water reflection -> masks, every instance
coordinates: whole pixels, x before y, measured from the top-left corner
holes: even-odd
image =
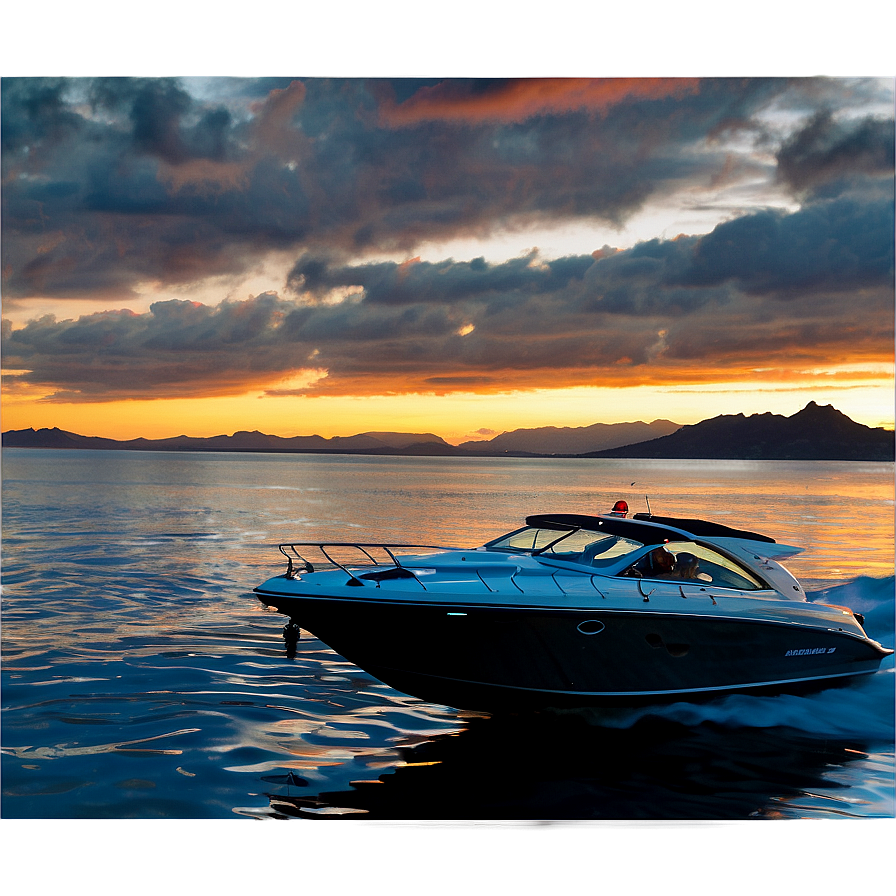
[[[825,599],[857,608],[877,637],[892,646],[893,465],[660,462],[538,460],[257,456],[3,450],[3,683],[2,814],[9,818],[215,818],[284,816],[434,819],[469,818],[699,818],[893,813],[892,665],[876,684],[815,701],[734,704],[713,714],[646,716],[614,723],[583,717],[494,718],[423,703],[378,683],[315,640],[302,638],[292,659],[285,655],[280,614],[266,613],[250,592],[260,581],[281,570],[276,542],[319,538],[476,544],[516,527],[528,512],[605,510],[619,496],[640,510],[647,492],[655,512],[717,517],[810,548],[791,565],[808,587],[840,585],[859,571],[872,575]]]
[[[880,803],[882,792],[864,796],[837,781],[833,772],[853,763],[870,763],[867,744],[852,738],[817,738],[789,728],[733,729],[709,722],[694,727],[658,717],[645,717],[627,730],[594,726],[583,716],[549,714],[472,718],[463,731],[442,735],[415,746],[396,748],[402,763],[382,774],[355,781],[346,790],[314,792],[307,781],[265,776],[268,808],[258,813],[284,817],[362,817],[387,820],[675,820],[831,816],[867,816],[872,799]],[[887,772],[882,766],[877,769],[882,790],[887,792]]]

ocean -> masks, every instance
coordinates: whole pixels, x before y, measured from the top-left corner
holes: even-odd
[[[281,616],[264,608],[250,591],[283,568],[278,542],[307,540],[416,542],[471,547],[522,524],[525,515],[540,512],[605,512],[621,497],[636,511],[709,519],[758,531],[807,550],[786,563],[814,598],[850,606],[864,614],[869,635],[894,647],[894,465],[874,463],[387,457],[7,449],[2,454],[2,815],[4,819],[195,819],[424,822],[757,822],[785,819],[885,819],[894,817],[894,667],[892,658],[860,684],[803,697],[727,697],[705,704],[496,716],[426,703],[385,686],[306,634],[292,659],[285,654]]]

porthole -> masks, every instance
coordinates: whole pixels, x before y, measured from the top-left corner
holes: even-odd
[[[578,624],[577,629],[580,633],[587,635],[593,635],[599,633],[604,630],[605,626],[604,623],[599,620],[585,620]]]

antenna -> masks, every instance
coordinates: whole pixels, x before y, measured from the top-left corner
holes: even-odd
[[[648,515],[652,515],[652,513],[649,502],[649,497],[645,495],[645,499],[647,504],[648,511]]]

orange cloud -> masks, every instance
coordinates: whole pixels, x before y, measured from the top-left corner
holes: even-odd
[[[272,90],[262,103],[254,105],[253,110],[257,115],[255,127],[261,145],[268,148],[275,147],[282,150],[284,141],[291,146],[294,142],[295,132],[290,125],[293,116],[304,101],[306,94],[305,85],[300,81],[294,81],[286,88]]]
[[[598,261],[604,258],[610,257],[620,252],[622,250],[605,245],[604,247],[591,251],[591,257]]]
[[[423,88],[403,103],[385,105],[382,110],[383,120],[392,125],[407,125],[426,120],[444,120],[474,123],[486,121],[520,122],[537,114],[567,112],[582,109],[602,112],[613,106],[628,100],[649,100],[695,93],[698,89],[699,79],[635,78],[586,79],[582,78],[513,79],[479,93],[471,93],[464,83],[446,82]]]
[[[791,355],[783,345],[775,357],[765,359],[768,366],[758,367],[759,359],[732,357],[725,367],[709,367],[698,362],[679,360],[659,366],[634,364],[626,357],[604,368],[551,366],[542,368],[478,367],[453,368],[448,365],[431,365],[430,369],[408,370],[403,377],[377,370],[320,378],[308,386],[290,393],[269,391],[268,395],[293,395],[337,397],[422,394],[450,395],[460,392],[482,396],[496,396],[510,392],[543,391],[548,383],[551,390],[587,387],[616,388],[650,387],[660,389],[701,386],[735,388],[746,382],[790,385],[791,389],[803,390],[824,387],[888,386],[893,382],[892,357],[870,354],[862,359],[867,362],[867,369],[831,369],[821,376],[817,366],[827,363],[822,352],[800,358],[798,367],[793,365]]]
[[[164,162],[160,163],[159,178],[175,193],[189,187],[203,193],[222,192],[235,189],[244,189],[248,181],[247,164],[238,162],[222,162],[206,159],[192,159],[175,165]]]
[[[420,255],[405,260],[405,261],[398,265],[397,274],[398,278],[402,280],[406,277],[412,265],[419,264],[422,260]]]

